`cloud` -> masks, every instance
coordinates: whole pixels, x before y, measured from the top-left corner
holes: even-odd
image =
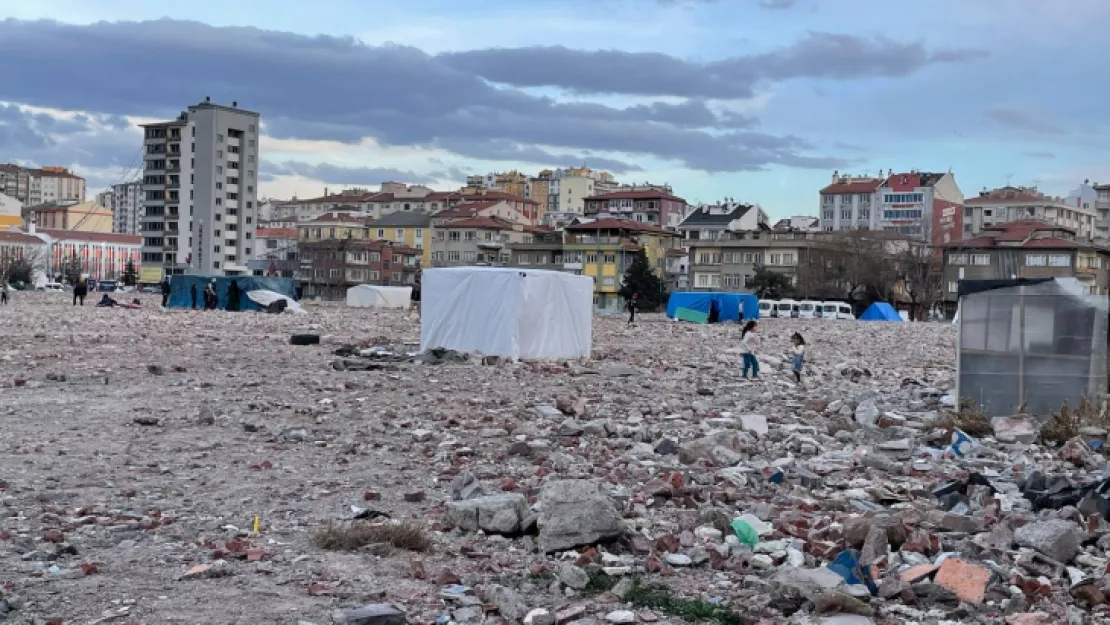
[[[607,153],[662,160],[705,171],[754,171],[773,165],[827,168],[845,162],[837,158],[810,154],[812,146],[795,138],[752,132],[753,119],[737,114],[714,115],[704,100],[719,97],[744,97],[759,80],[806,76],[841,78],[907,74],[933,61],[923,46],[816,33],[778,52],[708,64],[695,64],[668,56],[537,48],[433,56],[415,48],[395,45],[368,46],[352,38],[303,35],[244,27],[217,27],[189,21],[104,22],[82,25],[8,19],[0,22],[0,58],[21,58],[30,48],[37,51],[29,62],[9,64],[0,87],[0,100],[114,116],[173,116],[185,106],[211,95],[216,102],[239,101],[242,106],[262,112],[266,131],[278,138],[328,139],[354,143],[370,137],[384,146],[448,147],[464,158],[486,158],[490,143],[526,155],[537,145],[557,155]],[[554,76],[548,82],[600,93],[668,92],[689,97],[681,103],[661,102],[621,108],[586,102],[566,102],[488,83],[499,74],[522,71],[521,62],[530,67],[519,76]],[[128,76],[122,83],[105,89],[102,76]],[[67,76],[66,81],[44,80],[44,76]]]
[[[587,165],[595,169],[605,170],[617,174],[643,171],[642,167],[619,160],[587,154],[587,155],[558,154],[533,146],[523,146],[507,140],[488,140],[486,141],[471,141],[466,145],[455,145],[452,141],[438,143],[437,147],[451,151],[464,150],[474,153],[476,158],[493,161],[506,161],[528,163],[552,167],[571,165]]]
[[[474,73],[492,82],[519,87],[558,87],[581,93],[593,93],[723,99],[752,98],[761,83],[804,78],[837,80],[842,81],[879,77],[892,78],[908,76],[930,65],[971,61],[986,53],[967,49],[946,49],[929,52],[921,42],[903,43],[880,37],[870,39],[852,35],[811,32],[797,42],[775,51],[703,63],[679,59],[665,54],[614,50],[583,51],[560,46],[474,50],[441,54],[438,58],[456,69]]]
[[[1033,158],[1046,159],[1052,159],[1056,158],[1056,154],[1052,152],[1046,151],[1026,151],[1025,155]]]
[[[1039,134],[1060,135],[1067,134],[1066,130],[1048,118],[1048,114],[1042,111],[1008,107],[997,107],[987,111],[986,116],[1003,125],[1013,128]]]
[[[759,5],[761,8],[779,10],[788,9],[794,6],[798,0],[759,0]]]
[[[384,180],[399,180],[419,184],[433,183],[450,176],[445,172],[426,174],[419,174],[412,171],[404,171],[394,168],[358,167],[347,167],[327,163],[313,164],[296,161],[286,161],[278,163],[266,161],[260,165],[261,173],[274,177],[283,176],[298,176],[312,179],[331,184],[358,186],[373,186]]]

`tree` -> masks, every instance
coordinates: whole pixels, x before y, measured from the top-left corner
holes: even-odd
[[[39,267],[41,258],[40,254],[37,250],[31,249],[25,249],[19,257],[7,259],[0,276],[9,283],[33,284],[35,281],[35,274]]]
[[[75,284],[80,280],[84,268],[81,260],[74,252],[64,266],[63,270],[66,281],[71,284]]]
[[[638,307],[644,311],[654,311],[666,302],[668,295],[661,279],[653,272],[645,252],[641,248],[633,254],[631,263],[626,270],[619,293],[626,301],[632,299],[633,294],[638,294]]]
[[[794,293],[794,288],[790,276],[770,270],[763,266],[757,266],[750,286],[760,299],[776,300],[790,297]]]
[[[126,264],[124,272],[121,275],[121,280],[124,286],[132,287],[138,283],[139,277],[138,273],[136,270],[133,260],[129,259]]]

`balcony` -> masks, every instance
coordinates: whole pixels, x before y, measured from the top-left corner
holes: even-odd
[[[504,248],[504,243],[500,241],[478,241],[476,244],[479,249],[499,250]]]
[[[581,262],[563,262],[563,270],[582,270],[585,265]]]

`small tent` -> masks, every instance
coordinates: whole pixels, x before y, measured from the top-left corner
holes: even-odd
[[[675,292],[669,297],[666,313],[668,318],[681,318],[687,316],[680,313],[680,309],[695,311],[708,317],[712,309],[716,307],[718,321],[738,321],[741,310],[745,320],[759,319],[758,297],[753,294],[741,293],[709,292]]]
[[[878,321],[899,322],[904,321],[897,311],[887,302],[874,302],[859,318],[860,320],[871,321]]]
[[[590,277],[552,271],[483,267],[427,268],[422,279],[421,350],[441,348],[513,359],[548,359],[589,358],[592,338],[593,281]]]
[[[386,308],[404,308],[408,306],[412,291],[412,287],[365,285],[356,285],[348,289],[346,295],[347,307]]]

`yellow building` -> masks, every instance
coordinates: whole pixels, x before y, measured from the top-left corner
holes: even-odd
[[[371,238],[390,241],[394,243],[421,250],[421,267],[429,267],[432,259],[432,215],[421,212],[396,212],[373,221],[368,224]]]
[[[23,227],[22,208],[22,203],[13,197],[0,193],[0,230],[6,230],[13,227]]]
[[[495,177],[495,184],[497,189],[509,194],[522,197],[526,196],[529,179],[526,175],[514,170],[514,171],[498,174]]]
[[[537,177],[530,179],[526,197],[539,203],[536,223],[544,224],[544,218],[549,206],[552,185],[551,182],[551,171],[545,170]]]
[[[639,222],[615,219],[605,219],[586,223],[570,225],[565,228],[564,248],[564,269],[577,271],[594,279],[595,287],[594,303],[597,308],[605,310],[620,310],[625,304],[619,293],[623,276],[635,253],[642,249],[645,253],[652,269],[661,280],[666,280],[667,250],[676,245],[678,235],[673,232]]]
[[[355,213],[340,213],[326,213],[317,218],[299,223],[297,228],[298,232],[298,242],[311,242],[344,239],[365,239],[370,238],[366,217]]]
[[[24,208],[24,212],[29,220],[34,222],[37,228],[44,229],[67,230],[106,234],[113,233],[113,215],[112,211],[93,201],[65,204],[46,204]]]

